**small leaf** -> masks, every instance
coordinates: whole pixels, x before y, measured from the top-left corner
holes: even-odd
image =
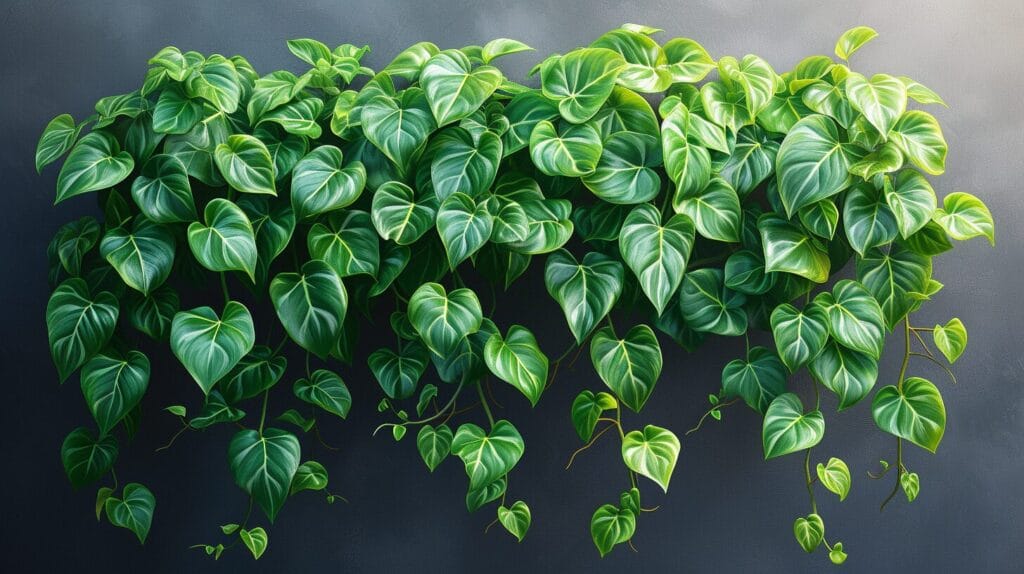
[[[646,325],[638,325],[629,330],[621,340],[617,337],[611,327],[606,327],[597,331],[593,337],[590,350],[591,360],[599,376],[624,404],[637,413],[641,410],[650,396],[661,373],[663,362],[661,349],[653,330]]]
[[[130,483],[125,485],[121,498],[111,497],[106,500],[104,507],[110,524],[131,530],[137,537],[141,544],[145,542],[151,526],[156,503],[155,498],[148,488],[138,483]]]
[[[460,426],[453,439],[451,446],[451,452],[463,460],[466,472],[469,477],[471,490],[486,486],[509,472],[516,464],[522,456],[525,448],[522,438],[514,426],[506,420],[499,420],[493,426],[490,433],[486,433],[483,429],[473,423],[465,423]]]
[[[956,192],[948,195],[944,200],[944,206],[933,213],[933,220],[938,224],[953,238],[959,240],[965,240],[975,237],[982,236],[986,237],[991,245],[995,246],[994,225],[992,215],[985,204],[979,199],[969,194],[962,192]]]
[[[642,431],[636,430],[626,434],[622,443],[622,457],[627,467],[637,473],[647,477],[654,481],[666,492],[675,467],[680,449],[679,439],[669,430],[652,425],[647,425]]]
[[[845,462],[835,457],[831,457],[826,464],[818,463],[816,467],[817,476],[819,480],[825,488],[839,496],[840,501],[844,500],[849,493],[852,479],[848,468]]]
[[[520,500],[513,503],[511,507],[507,508],[503,505],[498,508],[497,513],[498,519],[504,528],[521,542],[522,542],[526,535],[531,523],[531,515],[530,510],[526,503]]]
[[[959,318],[953,318],[944,325],[936,325],[933,329],[933,339],[936,346],[943,354],[951,364],[957,360],[966,348],[968,338],[966,329],[962,322]]]
[[[590,526],[591,535],[594,543],[602,557],[608,554],[615,545],[631,540],[636,528],[636,515],[632,510],[620,508],[610,504],[605,504],[598,508],[592,516]]]
[[[131,172],[134,167],[134,160],[127,151],[122,151],[116,139],[106,132],[95,131],[86,135],[73,146],[60,171],[57,181],[56,203],[77,195],[112,187],[125,179]]]
[[[424,462],[431,472],[450,454],[453,437],[451,429],[446,424],[441,424],[436,427],[427,424],[422,427],[417,435],[417,448]]]
[[[873,29],[866,26],[857,26],[846,31],[841,35],[836,44],[835,48],[835,52],[838,57],[844,60],[848,60],[850,56],[863,46],[875,38],[879,34]]]
[[[499,334],[491,335],[484,348],[484,359],[489,369],[494,375],[518,389],[535,406],[547,383],[548,371],[548,358],[540,349],[533,334],[527,328],[517,325],[512,325],[504,338]]]
[[[846,561],[847,557],[847,553],[844,552],[843,547],[843,543],[839,542],[835,542],[833,546],[829,553],[830,560],[833,564],[840,565]]]
[[[808,553],[812,553],[822,542],[824,535],[824,524],[821,518],[818,514],[811,514],[806,517],[797,518],[793,526],[794,535],[801,547]]]
[[[214,152],[214,160],[221,174],[231,187],[241,192],[276,196],[274,163],[265,144],[255,137],[243,134],[229,136],[225,143],[218,144]]]
[[[582,441],[586,442],[590,441],[599,418],[604,411],[616,408],[618,404],[614,397],[605,392],[600,392],[595,395],[592,391],[584,390],[574,399],[571,409],[571,417],[577,433]]]
[[[262,527],[257,527],[252,529],[240,529],[239,535],[243,543],[250,551],[257,561],[264,553],[269,543],[267,534]]]
[[[313,372],[309,379],[298,379],[293,386],[293,392],[297,398],[342,418],[346,418],[352,403],[350,391],[341,378],[333,372],[323,369]]]
[[[905,472],[900,475],[900,485],[907,498],[908,502],[913,502],[918,496],[920,489],[919,477],[917,473],[911,472]]]
[[[874,420],[879,428],[898,437],[906,439],[931,452],[935,452],[944,434],[946,419],[946,414],[941,395],[935,385],[923,378],[911,377],[904,380],[901,387],[890,385],[882,388],[876,394],[872,404],[872,412]]]

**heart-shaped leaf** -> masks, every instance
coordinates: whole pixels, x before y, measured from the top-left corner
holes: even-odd
[[[384,94],[376,96],[362,105],[360,115],[364,136],[396,165],[401,173],[405,172],[414,157],[422,151],[429,136],[437,127],[423,90],[418,88],[410,88],[403,91],[399,98]]]
[[[486,65],[473,68],[470,59],[459,50],[445,50],[433,56],[424,64],[420,74],[420,81],[438,126],[443,126],[471,115],[486,101],[502,82],[503,76],[497,68]]]
[[[389,398],[401,400],[411,397],[415,392],[419,381],[425,370],[429,360],[428,350],[417,340],[409,343],[403,347],[399,353],[387,348],[378,349],[369,356],[367,361],[371,371],[382,389]]]
[[[937,323],[933,329],[933,340],[937,349],[944,355],[951,364],[957,360],[966,348],[968,337],[965,326],[959,318],[952,318],[944,325],[938,325]]]
[[[611,309],[621,293],[624,273],[622,265],[608,257],[596,252],[588,253],[580,263],[567,251],[561,250],[548,257],[545,269],[545,282],[548,292],[562,307],[571,330],[579,344],[587,337],[599,321],[603,319]]]
[[[621,448],[623,460],[629,469],[649,478],[655,482],[666,492],[668,488],[672,473],[675,467],[680,449],[679,439],[669,430],[652,425],[648,425],[641,431],[637,430],[627,433],[623,439]]]
[[[73,372],[103,348],[113,333],[119,314],[119,303],[112,293],[104,291],[92,296],[84,279],[73,278],[66,280],[55,289],[48,302],[46,310],[46,320],[51,354],[62,383]]]
[[[134,160],[128,152],[122,151],[116,139],[111,135],[105,132],[96,131],[88,134],[80,139],[71,150],[60,171],[57,181],[56,203],[77,195],[112,187],[126,178],[134,167]]]
[[[300,273],[279,273],[270,284],[269,292],[279,319],[291,338],[302,347],[322,358],[329,354],[340,337],[348,303],[347,292],[338,275],[328,264],[320,260],[312,260],[303,265]]]
[[[259,194],[276,195],[274,162],[265,144],[254,136],[240,134],[229,136],[225,142],[218,145],[214,152],[214,160],[221,174],[231,187],[241,192]]]
[[[820,115],[812,115],[801,120],[789,131],[780,147],[777,158],[778,188],[787,215],[791,216],[803,207],[837,194],[847,186],[849,176],[847,170],[851,162],[840,141],[837,127],[833,119]]]
[[[292,172],[291,187],[291,203],[297,218],[303,220],[322,213],[346,207],[358,199],[366,182],[366,170],[361,162],[355,161],[343,166],[343,152],[335,146],[325,145],[313,150],[296,164]]]
[[[255,331],[251,315],[245,306],[235,301],[228,301],[220,317],[209,307],[201,307],[177,313],[172,322],[170,336],[171,349],[202,389],[204,394],[208,394],[213,385],[231,370],[252,348],[255,342]]]
[[[218,382],[217,387],[228,403],[236,403],[242,400],[254,397],[278,383],[283,375],[287,365],[287,359],[283,356],[277,355],[268,347],[261,345],[256,345],[248,354],[244,356],[226,376]]]
[[[593,336],[590,352],[595,369],[605,383],[625,405],[637,412],[641,410],[652,392],[661,373],[663,361],[660,346],[654,333],[647,325],[637,325],[628,331],[623,339],[617,338],[610,326],[597,331]]]
[[[633,209],[625,219],[618,235],[620,252],[624,260],[639,280],[641,287],[660,315],[677,290],[682,280],[695,238],[695,227],[691,219],[684,215],[674,215],[662,226],[660,213],[652,205],[641,205]]]
[[[531,524],[531,514],[528,505],[524,502],[520,500],[513,503],[510,507],[500,506],[497,511],[498,519],[502,526],[520,542],[524,539]]]
[[[831,293],[822,293],[815,300],[824,307],[829,317],[831,335],[840,343],[848,348],[863,352],[875,359],[879,359],[884,344],[885,330],[885,321],[881,307],[871,293],[860,282],[849,280],[841,280],[834,285]]]
[[[493,230],[493,217],[486,202],[477,203],[473,198],[463,192],[456,192],[443,201],[438,210],[436,220],[438,232],[446,249],[449,265],[453,269],[478,251],[489,239]]]
[[[895,216],[889,207],[883,194],[868,182],[849,189],[846,193],[843,209],[843,219],[846,236],[854,250],[862,256],[870,248],[890,243],[896,237],[899,230]]]
[[[265,531],[262,527],[258,527],[251,529],[240,529],[239,536],[246,548],[248,548],[256,561],[263,555],[269,543],[268,537]]]
[[[661,178],[653,168],[662,164],[659,138],[651,135],[620,130],[603,140],[599,159],[593,171],[583,176],[582,181],[596,196],[605,201],[618,204],[636,204],[648,201],[656,197],[661,188]]]
[[[487,366],[494,375],[515,387],[529,399],[531,404],[535,406],[547,383],[548,369],[548,359],[540,349],[532,333],[524,327],[517,325],[512,325],[504,338],[499,334],[491,336],[484,348],[484,356]]]
[[[293,478],[290,490],[290,494],[294,494],[305,490],[316,491],[320,491],[325,489],[328,483],[328,475],[326,469],[318,462],[309,460],[299,465]]]
[[[809,304],[801,311],[789,304],[782,304],[775,308],[771,314],[770,321],[773,335],[780,358],[792,373],[819,355],[829,337],[827,312],[818,304]]]
[[[824,537],[824,525],[821,517],[817,514],[811,514],[804,518],[797,518],[793,526],[794,535],[801,547],[808,553],[812,553],[821,543]]]
[[[687,273],[684,278],[679,297],[680,310],[689,328],[701,332],[708,332],[723,335],[738,335],[746,332],[748,324],[747,316],[743,306],[746,301],[746,296],[725,286],[724,281],[724,271],[716,268],[704,268]]]
[[[409,300],[408,309],[409,319],[429,349],[442,357],[450,355],[464,338],[480,329],[482,318],[482,312],[478,298],[474,292],[466,288],[456,289],[448,293],[443,286],[436,283],[427,283],[418,288]]]
[[[78,125],[70,114],[61,114],[52,119],[47,125],[38,141],[35,156],[35,165],[38,174],[46,166],[60,158],[73,146],[81,130],[85,123]]]
[[[896,220],[901,236],[906,239],[921,229],[929,222],[936,207],[936,194],[927,179],[918,171],[911,169],[905,169],[898,172],[884,189],[885,199]]]
[[[592,436],[599,418],[604,411],[617,408],[618,403],[613,396],[605,392],[594,393],[588,390],[583,390],[574,400],[571,409],[571,417],[575,428],[582,441],[589,442]]]
[[[465,423],[458,428],[451,445],[451,452],[463,460],[470,483],[471,490],[488,485],[511,471],[523,454],[525,447],[519,432],[511,423],[505,420],[499,420],[493,426],[489,434],[473,423]]]
[[[551,121],[544,120],[537,123],[532,132],[529,141],[531,158],[539,170],[546,175],[573,177],[585,176],[595,173],[602,154],[603,145],[599,131],[590,123],[579,125],[565,124],[557,128]]]
[[[188,227],[188,241],[193,254],[202,265],[212,271],[243,271],[254,281],[258,254],[254,231],[251,223],[243,210],[237,205],[224,198],[215,198],[206,205],[204,212],[206,224],[194,222]]]
[[[758,218],[757,224],[764,250],[765,265],[766,272],[785,272],[801,276],[817,283],[824,283],[828,278],[830,270],[830,259],[825,249],[798,226],[778,215],[769,213]]]
[[[139,351],[131,351],[123,358],[102,354],[97,355],[84,365],[81,374],[81,388],[87,404],[100,429],[101,434],[105,435],[138,404],[147,389],[150,373],[150,364],[148,358]]]
[[[297,398],[338,416],[343,419],[347,417],[352,401],[349,389],[339,376],[332,372],[324,369],[319,369],[311,374],[309,379],[298,379],[293,386],[293,392]]]
[[[186,167],[176,156],[161,154],[152,157],[144,164],[141,175],[134,180],[131,190],[134,201],[148,218],[158,223],[168,223],[193,221],[197,218],[196,209]]]
[[[312,227],[307,236],[307,244],[311,258],[323,260],[341,277],[363,274],[376,277],[380,263],[380,250],[378,236],[369,216],[366,212],[357,210],[334,211]]]
[[[878,361],[865,353],[848,348],[831,340],[808,365],[811,373],[817,381],[836,394],[839,398],[838,410],[843,410],[857,403],[871,391],[878,377]]]
[[[708,239],[724,242],[739,242],[742,216],[739,198],[736,192],[724,179],[715,177],[704,188],[690,195],[682,196],[677,193],[673,200],[673,207],[676,212],[686,214],[694,222],[697,233]]]
[[[417,436],[417,447],[422,459],[432,473],[436,468],[450,453],[453,437],[451,429],[446,424],[440,424],[436,428],[428,424],[420,429]]]
[[[107,499],[104,504],[106,515],[111,524],[131,530],[137,537],[140,543],[144,543],[148,535],[151,526],[156,503],[155,498],[149,489],[139,483],[130,483],[125,485],[121,498],[112,496]]]
[[[914,443],[931,452],[935,452],[944,434],[946,419],[946,414],[941,395],[935,385],[923,378],[911,377],[903,381],[901,386],[888,385],[879,390],[872,403],[872,412],[875,422],[884,431]]]
[[[782,362],[776,354],[767,348],[758,346],[750,349],[746,360],[736,359],[726,365],[722,373],[722,388],[725,396],[740,396],[752,409],[764,414],[775,398],[786,391],[786,371]]]
[[[765,460],[813,447],[822,439],[824,432],[824,418],[819,410],[804,413],[802,403],[797,395],[790,393],[783,393],[774,399],[767,409],[763,423],[763,443]]]
[[[117,271],[125,284],[146,295],[161,285],[171,273],[175,252],[175,237],[169,229],[142,216],[137,216],[130,230],[126,227],[117,227],[107,232],[100,244],[100,253]]]
[[[616,545],[631,540],[636,528],[636,515],[632,510],[621,508],[611,504],[605,504],[597,509],[591,519],[590,527],[592,539],[602,557],[608,554]]]
[[[817,476],[822,485],[830,491],[839,496],[840,501],[844,500],[848,494],[850,490],[852,480],[849,469],[845,462],[837,458],[831,457],[826,464],[818,463],[816,467]]]
[[[228,462],[236,484],[253,498],[272,523],[288,495],[291,483],[299,465],[301,452],[299,442],[293,434],[276,428],[267,428],[261,433],[254,429],[242,430],[235,434],[228,447]]]
[[[869,80],[859,73],[853,72],[846,77],[845,84],[845,91],[852,107],[863,115],[884,137],[906,109],[907,98],[906,87],[899,79],[885,74],[876,74]]]
[[[933,175],[941,175],[945,169],[945,159],[948,151],[948,147],[937,120],[929,113],[919,110],[911,110],[904,113],[893,126],[889,136],[911,162],[924,171]]]
[[[393,241],[401,245],[410,245],[426,233],[434,224],[437,211],[437,197],[433,194],[419,195],[410,187],[400,182],[392,181],[381,185],[373,195],[371,217],[374,226],[382,238]]]
[[[72,431],[64,440],[61,447],[61,459],[66,474],[73,487],[77,488],[93,483],[104,475],[112,466],[119,453],[117,440],[112,434],[108,434],[98,439],[90,429],[79,427]]]
[[[455,193],[460,192],[475,198],[480,196],[489,190],[497,175],[498,164],[502,157],[502,141],[498,135],[490,131],[485,131],[476,138],[464,129],[453,127],[440,132],[430,145],[433,152],[430,174],[434,190],[440,200],[444,200]]]
[[[618,76],[626,64],[621,55],[607,48],[579,48],[557,58],[550,58],[543,63],[540,70],[542,92],[545,97],[557,102],[561,116],[570,122],[578,124],[585,122],[594,116],[607,99],[614,87]]]
[[[970,194],[962,192],[954,192],[944,198],[944,206],[934,212],[933,219],[954,239],[963,240],[981,236],[986,237],[991,245],[995,246],[994,225],[992,215],[987,207],[981,200]]]

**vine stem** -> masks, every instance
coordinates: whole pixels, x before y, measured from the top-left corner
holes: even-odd
[[[186,422],[171,438],[168,443],[160,447],[156,448],[154,452],[158,452],[169,449],[180,436],[183,433],[190,428]]]
[[[495,425],[495,421],[485,396],[482,385],[478,383],[477,385],[477,389],[480,399],[482,405],[488,420],[492,429]]]
[[[714,406],[706,412],[704,414],[699,420],[696,426],[688,430],[683,436],[688,436],[699,430],[707,418],[712,412],[734,404],[741,399],[737,397]]]
[[[438,411],[433,415],[426,418],[413,421],[408,421],[401,423],[384,423],[378,426],[373,432],[371,436],[375,436],[378,432],[384,428],[399,426],[416,425],[428,423],[439,418],[443,415],[455,404],[456,400],[464,386],[464,380],[456,389],[449,401]]]
[[[597,440],[609,430],[610,430],[616,426],[615,421],[611,421],[611,419],[606,419],[613,423],[607,425],[599,432],[593,436],[589,442],[572,453],[565,467],[565,470],[569,470],[577,455],[588,449],[595,444]]]
[[[946,373],[951,379],[954,384],[956,384],[957,380],[955,375],[950,368],[940,362],[933,357],[925,354],[913,352],[908,355],[914,357],[918,357],[930,360],[933,363],[943,369]]]
[[[806,482],[806,486],[810,499],[812,511],[813,514],[817,514],[817,507],[813,489],[813,482],[810,471],[810,458],[812,450],[813,449],[809,448],[806,451],[804,463],[804,467]]]
[[[220,272],[220,283],[224,298],[225,306],[230,300],[230,296],[227,284],[226,272]]]
[[[259,426],[259,433],[262,437],[264,428],[269,396],[269,388],[264,393],[262,404],[260,421]]]

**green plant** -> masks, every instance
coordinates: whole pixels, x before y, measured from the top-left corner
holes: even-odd
[[[910,358],[929,360],[952,372],[930,349],[925,332],[950,364],[963,352],[968,335],[959,318],[930,328],[911,325],[910,315],[943,287],[932,278],[932,259],[959,241],[982,235],[994,243],[992,217],[980,199],[962,192],[947,194],[940,208],[927,176],[943,173],[947,147],[935,117],[907,103],[944,104],[938,95],[913,79],[852,71],[847,59],[876,33],[862,26],[842,34],[832,57],[812,55],[781,76],[760,56],[712,58],[698,42],[679,37],[659,46],[653,28],[626,24],[583,48],[547,58],[536,67],[540,89],[509,81],[492,63],[501,56],[530,49],[510,39],[443,52],[428,41],[412,45],[377,74],[359,62],[368,49],[296,39],[287,45],[308,69],[259,75],[246,60],[165,48],[152,58],[142,89],[98,101],[95,115],[80,123],[63,114],[46,126],[35,157],[38,170],[69,152],[57,180],[57,201],[98,191],[104,222],[88,216],[61,227],[49,248],[53,292],[46,315],[52,352],[61,382],[77,372],[96,427],[72,430],[60,451],[69,480],[77,487],[112,478],[97,494],[97,514],[145,539],[156,507],[153,494],[139,483],[119,488],[113,469],[120,441],[134,436],[151,369],[138,334],[166,342],[200,388],[183,389],[183,402],[204,399],[199,409],[168,405],[185,432],[228,423],[241,427],[227,446],[232,476],[271,523],[287,499],[305,490],[328,493],[325,467],[303,456],[300,438],[333,417],[345,418],[353,401],[333,361],[351,363],[359,318],[389,309],[396,343],[365,358],[385,397],[377,407],[396,442],[414,429],[416,447],[429,470],[455,456],[466,466],[469,511],[499,500],[496,521],[521,541],[532,522],[528,504],[510,497],[509,476],[526,449],[514,423],[494,417],[489,379],[504,381],[535,405],[566,360],[587,350],[605,390],[582,389],[569,409],[583,451],[615,429],[629,478],[620,497],[596,509],[589,526],[601,556],[632,538],[642,512],[640,475],[667,491],[681,449],[678,435],[664,427],[629,421],[651,397],[663,367],[659,331],[690,353],[710,335],[745,336],[747,353],[726,365],[697,427],[740,400],[762,416],[765,459],[802,452],[801,483],[808,490],[811,513],[794,521],[794,537],[808,553],[823,545],[836,564],[847,558],[841,542],[829,542],[815,502],[816,483],[844,499],[853,477],[842,459],[812,456],[825,430],[820,388],[836,394],[840,411],[863,401],[875,387],[885,335],[895,329],[905,346],[900,372],[870,400],[876,426],[895,436],[895,460],[872,478],[895,472],[891,498],[902,488],[911,502],[919,493],[919,476],[908,469],[903,448],[907,442],[935,452],[947,418],[937,385],[907,374]],[[551,361],[527,326],[494,324],[495,290],[516,282],[536,257],[549,293],[563,310],[573,342]],[[306,351],[305,375],[291,386],[297,408],[269,410],[270,396],[281,406],[289,343]],[[269,536],[246,518],[220,528],[260,558]],[[259,344],[249,307],[270,302],[282,327]],[[191,302],[212,282],[222,287],[224,304],[180,309],[179,289]],[[807,366],[814,406],[787,389],[787,378]],[[750,346],[750,330],[770,331],[775,346]],[[216,559],[227,548],[223,543],[198,545]],[[829,281],[852,262],[854,278]],[[491,289],[488,314],[476,294]]]

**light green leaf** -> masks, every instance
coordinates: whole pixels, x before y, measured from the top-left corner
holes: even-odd
[[[458,428],[451,445],[451,452],[463,460],[467,474],[470,480],[470,490],[481,488],[506,475],[517,463],[522,456],[525,448],[522,438],[514,426],[506,420],[499,420],[493,426],[490,433],[486,433],[483,429],[473,423],[465,423]]]
[[[821,517],[817,514],[811,514],[804,518],[802,517],[795,520],[793,529],[795,537],[802,548],[808,553],[812,553],[821,543],[824,538],[824,525]]]
[[[295,165],[291,181],[291,203],[297,218],[303,220],[319,214],[347,207],[358,199],[366,183],[366,169],[360,161],[353,161],[343,166],[343,152],[335,146],[325,145],[313,150]]]
[[[641,410],[650,396],[660,376],[663,364],[661,349],[654,332],[646,325],[641,324],[630,329],[622,339],[618,338],[610,326],[597,331],[593,337],[590,349],[591,360],[598,374],[605,383],[625,405],[636,412]]]
[[[484,45],[481,52],[483,63],[486,64],[499,57],[525,51],[533,51],[534,49],[527,45],[519,41],[505,38],[497,38]]]
[[[913,472],[905,472],[900,475],[900,485],[907,498],[908,502],[913,502],[917,497],[920,491],[920,480],[918,474]]]
[[[228,459],[231,471],[238,486],[252,497],[273,524],[279,510],[287,498],[292,481],[300,462],[301,451],[298,439],[292,433],[276,428],[267,428],[261,433],[254,429],[242,430],[235,434],[228,447]]]
[[[828,278],[830,270],[830,261],[827,251],[814,239],[805,233],[800,227],[773,213],[761,215],[757,223],[764,250],[765,266],[766,272],[782,272],[791,273],[811,280],[817,283],[824,283]]]
[[[889,141],[879,147],[875,150],[849,166],[849,172],[866,180],[870,180],[877,175],[894,172],[903,166],[904,160],[902,153],[894,143]]]
[[[253,281],[257,259],[257,247],[252,226],[244,211],[235,204],[223,198],[215,198],[208,203],[204,210],[205,225],[199,222],[193,222],[188,229],[188,241],[193,254],[202,265],[212,271],[244,271]]]
[[[293,386],[293,392],[296,397],[305,402],[316,406],[343,419],[346,418],[351,406],[352,398],[349,390],[344,382],[337,374],[324,369],[320,369],[313,372],[309,379],[298,379]]]
[[[853,109],[861,113],[878,131],[884,138],[896,121],[906,111],[907,95],[905,85],[897,78],[884,74],[876,74],[869,80],[859,73],[852,72],[845,78],[845,91]]]
[[[660,212],[652,205],[644,204],[634,208],[625,219],[618,235],[620,252],[623,259],[639,280],[641,287],[660,315],[679,288],[693,247],[695,236],[695,227],[691,218],[681,214],[674,215],[662,226]]]
[[[620,72],[616,80],[618,84],[632,90],[645,93],[655,93],[665,91],[673,81],[673,77],[667,68],[667,59],[661,47],[644,33],[622,27],[605,33],[591,44],[590,48],[602,48],[609,49],[620,54],[626,63]]]
[[[420,153],[426,144],[428,137],[437,127],[423,90],[418,88],[405,89],[398,98],[387,95],[378,95],[361,106],[360,117],[365,137],[396,165],[402,173],[406,171],[414,157]]]
[[[594,116],[612,92],[619,74],[627,64],[619,54],[606,48],[579,48],[557,58],[550,58],[541,65],[541,82],[542,92],[545,97],[557,101],[560,115],[568,121],[577,124],[585,122]]]
[[[879,359],[884,344],[885,328],[885,320],[880,306],[869,290],[857,281],[841,280],[834,285],[831,294],[823,293],[816,298],[824,307],[829,317],[831,335],[841,344],[851,349],[863,352],[875,359]]]
[[[563,124],[562,129],[557,130],[551,122],[545,120],[538,122],[530,136],[530,155],[537,168],[546,175],[575,177],[587,175],[595,172],[602,155],[602,144],[600,134],[591,123],[579,125]]]
[[[305,97],[280,106],[262,115],[257,125],[269,122],[279,125],[285,132],[314,139],[320,138],[323,129],[317,122],[323,111],[323,101],[315,97]]]
[[[731,89],[722,81],[705,83],[701,88],[701,102],[705,115],[713,122],[735,133],[744,126],[754,123],[754,118],[750,115],[743,90],[738,87]]]
[[[440,132],[431,142],[431,147],[434,151],[430,169],[431,179],[435,192],[440,200],[444,200],[456,192],[461,192],[473,197],[479,197],[489,189],[494,181],[502,155],[502,141],[498,135],[490,131],[485,131],[476,139],[464,129],[455,127]]]
[[[631,510],[617,507],[611,504],[605,504],[598,508],[592,516],[590,526],[592,538],[602,558],[610,552],[616,545],[631,540],[636,528],[636,514]]]
[[[219,55],[212,55],[188,76],[185,81],[185,89],[188,96],[194,98],[202,98],[214,105],[217,109],[226,114],[232,114],[237,108],[242,92],[237,71],[233,63],[229,60]]]
[[[393,241],[401,245],[410,245],[426,233],[434,224],[437,208],[437,197],[432,194],[420,196],[410,187],[398,181],[390,181],[379,187],[373,195],[371,217],[374,226],[382,238]]]
[[[443,201],[438,210],[436,220],[437,229],[445,247],[450,268],[454,269],[461,263],[477,252],[489,239],[493,230],[493,218],[486,202],[477,202],[466,193],[456,192]]]
[[[499,334],[491,335],[484,348],[484,359],[491,372],[497,377],[515,387],[530,400],[531,405],[535,406],[547,383],[548,369],[548,359],[540,349],[534,336],[527,328],[517,325],[512,325],[504,338]]]
[[[798,396],[792,393],[784,393],[774,399],[765,413],[762,435],[765,460],[770,459],[813,447],[819,443],[824,434],[824,420],[820,411],[816,410],[804,414],[803,406]]]
[[[445,50],[433,56],[424,64],[420,74],[420,82],[438,126],[443,126],[471,115],[486,101],[502,82],[503,76],[496,67],[485,65],[474,68],[466,55],[457,50]]]
[[[478,298],[472,290],[465,288],[456,289],[448,293],[443,286],[436,283],[426,283],[418,288],[411,297],[408,304],[409,319],[429,349],[440,356],[449,356],[465,337],[479,330],[482,322],[482,312]]]
[[[428,424],[420,429],[417,436],[417,447],[422,459],[431,472],[449,455],[454,434],[446,424],[440,424],[436,428]]]
[[[264,553],[269,543],[268,537],[265,531],[262,527],[257,527],[249,530],[242,528],[239,532],[239,536],[243,543],[250,551],[257,561]]]
[[[839,133],[834,121],[822,115],[812,115],[798,121],[788,133],[780,146],[777,161],[779,193],[788,215],[792,215],[802,208],[841,192],[848,184],[849,176],[847,171],[851,162],[839,139]]]
[[[95,131],[81,138],[74,146],[63,164],[57,179],[57,191],[55,204],[74,196],[112,187],[126,178],[134,167],[134,160],[128,152],[122,151],[116,139],[106,132]]]
[[[765,347],[758,346],[750,349],[746,360],[738,359],[729,362],[722,371],[722,387],[724,396],[741,397],[750,408],[764,414],[774,399],[786,391],[786,372],[784,364],[774,352]]]
[[[728,87],[739,86],[744,93],[747,109],[751,118],[755,117],[767,104],[774,94],[776,83],[776,74],[769,64],[760,57],[753,55],[746,55],[739,61],[732,57],[727,56],[720,59],[718,63],[720,79]]]
[[[968,335],[965,326],[959,318],[953,318],[944,325],[938,325],[937,323],[933,329],[933,340],[937,349],[944,355],[951,364],[955,362],[965,350],[968,340]]]
[[[46,320],[51,354],[62,382],[96,353],[101,350],[113,334],[119,314],[119,302],[110,292],[104,291],[92,296],[84,279],[73,278],[66,280],[57,287],[49,298],[46,310]]]
[[[149,489],[139,483],[130,483],[125,485],[121,498],[111,496],[104,502],[104,508],[109,522],[114,525],[131,530],[137,537],[140,543],[144,543],[147,537],[151,526],[156,503],[155,498]]]
[[[888,181],[884,188],[885,199],[896,221],[901,236],[906,239],[921,229],[929,222],[936,207],[936,196],[932,187],[926,178],[916,170],[909,169],[899,171],[894,178]]]
[[[908,377],[900,387],[890,385],[882,388],[876,394],[872,404],[873,418],[880,429],[896,436],[910,441],[931,452],[935,452],[944,434],[946,419],[946,413],[941,395],[935,385],[924,379],[916,377]]]
[[[877,37],[877,32],[872,28],[865,26],[857,26],[846,31],[841,35],[836,44],[835,48],[835,52],[838,57],[844,60],[848,60],[850,56],[867,43]]]
[[[241,134],[229,136],[224,143],[217,145],[213,156],[220,173],[231,187],[241,192],[259,194],[276,195],[274,162],[265,144],[254,136]]]
[[[672,77],[673,82],[695,83],[701,81],[712,70],[716,68],[716,63],[699,43],[689,38],[674,38],[666,43],[663,47],[666,55],[667,68]]]
[[[627,467],[637,473],[647,477],[656,482],[666,493],[668,488],[672,473],[675,467],[680,449],[679,439],[669,430],[652,425],[647,425],[642,431],[636,430],[627,433],[622,442],[622,456]]]
[[[228,301],[220,318],[211,307],[201,307],[176,313],[172,322],[170,336],[171,349],[202,389],[204,394],[208,394],[213,385],[231,370],[252,348],[255,342],[255,331],[251,316],[246,306],[234,301]]]
[[[899,79],[903,82],[906,87],[908,97],[920,103],[927,104],[939,104],[948,107],[942,98],[934,91],[920,83],[906,76],[900,76]]]
[[[150,363],[145,355],[137,351],[131,351],[124,358],[102,354],[97,355],[83,366],[81,376],[81,388],[87,404],[100,429],[101,435],[105,435],[138,404],[147,389],[150,373]]]
[[[290,72],[282,70],[273,72],[256,80],[252,93],[247,104],[247,114],[251,124],[256,125],[264,114],[289,102],[298,96],[309,82],[310,76],[304,74],[299,78]]]
[[[911,162],[924,171],[933,175],[941,175],[945,169],[945,163],[948,147],[937,120],[931,115],[926,112],[918,110],[911,110],[903,114],[893,126],[889,136]]]
[[[270,284],[269,293],[280,321],[291,338],[302,347],[322,358],[327,358],[341,334],[348,303],[347,292],[336,272],[323,260],[312,260],[303,265],[300,273],[288,272],[278,274]]]
[[[665,118],[661,126],[662,150],[666,172],[677,187],[674,199],[674,204],[681,198],[698,192],[706,187],[711,177],[711,158],[707,149],[692,139],[690,126],[693,115],[681,104],[675,107]]]
[[[498,508],[497,513],[499,521],[507,531],[517,538],[519,542],[523,541],[531,524],[531,515],[530,510],[525,502],[520,500],[513,503],[511,507],[507,508],[503,505]]]
[[[816,471],[818,479],[825,488],[839,496],[840,501],[844,500],[847,496],[850,490],[852,480],[849,469],[845,462],[835,457],[831,457],[826,464],[818,463],[816,467]]]
[[[571,330],[578,344],[581,344],[594,328],[608,313],[621,294],[624,275],[624,270],[620,263],[608,257],[596,252],[587,253],[580,263],[568,251],[560,250],[549,256],[545,268],[545,282],[548,292],[561,306]]]
[[[688,327],[699,332],[706,332],[729,336],[735,336],[746,332],[748,323],[747,315],[743,308],[747,297],[724,286],[724,271],[716,268],[704,268],[686,273],[679,295],[680,309]]]
[[[934,221],[940,225],[952,238],[959,240],[965,240],[975,237],[982,236],[986,237],[991,245],[995,246],[994,225],[992,216],[988,208],[981,200],[970,194],[962,192],[955,192],[945,196],[943,208],[937,209],[932,216]]]
[[[838,396],[839,400],[838,410],[842,411],[859,402],[871,391],[877,379],[879,370],[878,361],[869,355],[843,346],[831,340],[815,358],[811,360],[808,366],[813,378],[819,382]]]

